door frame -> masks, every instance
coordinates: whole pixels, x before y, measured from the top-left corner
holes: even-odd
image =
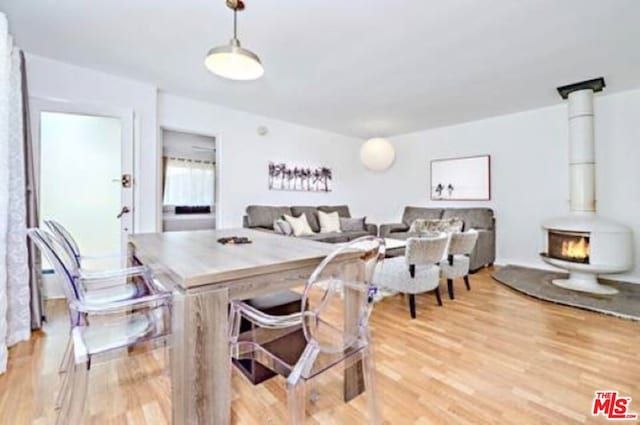
[[[70,101],[33,96],[29,96],[29,115],[34,154],[34,169],[38,171],[35,183],[35,189],[39,200],[40,198],[40,153],[41,149],[40,116],[42,112],[61,113],[120,119],[121,125],[121,174],[129,174],[133,177],[131,187],[126,189],[121,188],[121,205],[131,207],[126,220],[121,221],[121,254],[126,254],[127,234],[133,234],[135,227],[134,212],[136,207],[135,186],[136,178],[134,156],[134,110],[130,108],[122,108],[105,105]]]

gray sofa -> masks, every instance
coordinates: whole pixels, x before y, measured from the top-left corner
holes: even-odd
[[[350,218],[351,214],[347,205],[330,206],[271,206],[251,205],[246,208],[246,214],[243,218],[243,227],[275,233],[273,226],[274,221],[280,218],[285,214],[294,216],[298,216],[304,213],[311,228],[316,234],[301,237],[322,242],[335,243],[347,242],[362,236],[371,235],[377,235],[378,230],[376,224],[365,224],[366,228],[361,231],[354,231],[335,233],[319,233],[320,228],[317,211],[319,210],[327,213],[337,211],[340,217],[345,218]]]
[[[485,208],[428,208],[407,206],[404,211],[401,223],[382,224],[380,227],[380,236],[385,238],[404,239],[419,235],[408,231],[414,219],[441,219],[457,217],[463,220],[465,224],[465,230],[473,228],[479,232],[479,236],[476,247],[470,257],[470,270],[475,271],[485,266],[494,264],[495,258],[495,221],[493,209]]]

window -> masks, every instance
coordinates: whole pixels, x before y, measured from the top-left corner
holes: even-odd
[[[165,158],[165,178],[163,204],[166,206],[212,206],[214,203],[214,163],[208,161],[194,160],[179,158]]]

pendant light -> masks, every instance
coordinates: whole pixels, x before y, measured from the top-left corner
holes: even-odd
[[[233,37],[227,45],[215,47],[209,51],[205,60],[205,66],[211,72],[221,77],[233,80],[254,80],[259,78],[264,74],[264,69],[258,56],[251,51],[242,47],[237,37],[237,12],[244,10],[245,6],[243,0],[227,0],[226,5],[233,10]]]
[[[383,138],[371,138],[361,145],[360,156],[361,160],[367,169],[374,171],[385,171],[392,165],[395,159],[395,150],[392,144],[387,140]]]

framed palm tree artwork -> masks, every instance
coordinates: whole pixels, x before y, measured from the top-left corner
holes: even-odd
[[[333,173],[331,169],[323,166],[319,167],[291,166],[285,163],[269,162],[268,167],[268,182],[269,190],[284,190],[297,191],[320,192],[331,192],[332,186]]]
[[[489,155],[481,155],[468,157],[440,159],[431,160],[431,200],[444,200],[485,201],[491,199],[491,160]]]

